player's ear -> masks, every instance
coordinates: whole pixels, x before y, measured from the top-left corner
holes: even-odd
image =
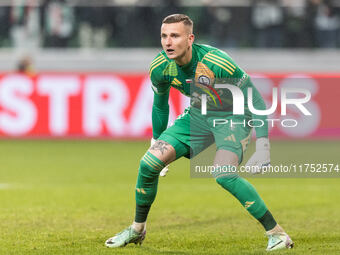
[[[195,38],[194,34],[189,34],[188,40],[190,45],[192,45],[194,41]]]

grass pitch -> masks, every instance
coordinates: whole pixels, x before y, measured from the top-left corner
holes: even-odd
[[[148,142],[80,141],[24,141],[0,140],[0,255],[21,254],[151,254],[187,255],[194,254],[266,254],[265,249],[267,240],[261,227],[241,206],[234,198],[217,185],[213,179],[191,179],[189,171],[189,160],[182,159],[172,164],[168,176],[160,179],[158,194],[149,218],[147,238],[142,246],[129,245],[119,249],[109,249],[104,247],[104,241],[130,224],[134,214],[134,188],[139,160],[148,146]],[[276,218],[292,237],[296,244],[295,249],[276,252],[273,254],[340,254],[340,178],[316,179],[262,179],[250,179]],[[272,160],[288,163],[340,163],[340,142],[331,141],[330,142],[272,142]],[[251,147],[247,153],[247,160],[255,148]]]

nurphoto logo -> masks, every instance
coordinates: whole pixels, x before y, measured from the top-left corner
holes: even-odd
[[[280,111],[281,116],[287,116],[287,105],[294,105],[303,115],[308,116],[312,115],[308,109],[303,105],[311,100],[311,92],[306,89],[300,88],[281,88],[280,91],[281,113]],[[226,84],[216,84],[214,88],[221,89],[227,89],[231,92],[233,100],[233,115],[245,115],[244,99],[244,95],[241,89],[235,86]],[[253,102],[253,89],[248,87],[248,95],[247,100],[249,111],[253,114],[260,116],[273,114],[277,110],[278,104],[278,100],[279,92],[277,88],[272,88],[272,102],[271,106],[267,109],[262,110],[260,109],[255,109]],[[236,125],[240,125],[254,127],[260,127],[265,124],[263,120],[259,119],[253,119],[246,121],[246,120],[239,122],[233,122],[232,120],[224,119],[215,119],[212,126],[230,124],[231,128]],[[278,121],[283,127],[295,127],[298,125],[298,121],[294,119],[267,119],[268,124],[270,124],[273,128]],[[207,112],[207,94],[202,94],[201,103],[201,114],[206,116]],[[296,98],[290,98],[288,94],[297,94],[297,93],[302,95],[302,97]]]

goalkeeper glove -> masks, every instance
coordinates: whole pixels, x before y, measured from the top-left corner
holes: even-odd
[[[169,169],[168,168],[169,165],[165,166],[162,170],[161,169],[160,176],[165,177]],[[156,141],[153,137],[151,140],[151,146],[153,146],[156,142]]]
[[[256,173],[260,173],[263,166],[269,166],[270,164],[270,148],[269,139],[265,137],[261,137],[256,140],[256,150],[254,154],[251,157],[246,164],[246,168],[250,168],[251,173],[256,174]]]

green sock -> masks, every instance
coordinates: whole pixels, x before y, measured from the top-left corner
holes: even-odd
[[[151,205],[147,205],[143,206],[136,204],[135,218],[135,222],[140,223],[142,223],[146,221],[149,211],[151,207]]]
[[[258,220],[262,225],[265,229],[267,231],[268,231],[274,228],[277,224],[277,223],[269,210],[267,210],[264,215],[260,218]]]
[[[164,163],[152,154],[148,151],[141,160],[138,175],[135,194],[136,202],[136,209],[135,222],[145,222],[149,211],[152,204],[156,196],[157,191],[159,174],[161,170],[165,167]]]
[[[257,219],[261,218],[265,213],[268,210],[264,202],[259,195],[253,186],[246,180],[235,174],[229,174],[225,175],[220,175],[216,178],[216,182],[238,199],[239,201],[251,215]]]

